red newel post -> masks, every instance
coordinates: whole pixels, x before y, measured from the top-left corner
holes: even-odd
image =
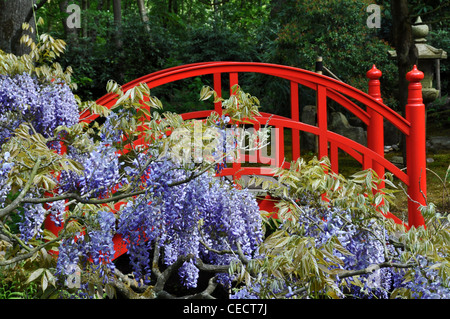
[[[368,147],[379,155],[384,156],[384,133],[383,116],[375,111],[369,108],[368,112],[370,116],[370,121],[367,127],[367,141]],[[378,101],[382,103],[380,84],[379,78],[382,76],[382,72],[374,66],[365,74],[369,79],[369,83],[368,94]],[[373,169],[377,174],[382,179],[385,173],[384,167],[375,162],[371,164]],[[380,185],[380,189],[384,187],[384,185]]]
[[[424,73],[418,70],[415,64],[413,69],[407,73],[406,78],[409,82],[408,91],[408,96],[405,114],[406,119],[411,123],[410,134],[406,138],[406,155],[407,173],[409,177],[408,196],[409,194],[408,205],[408,223],[410,227],[414,226],[416,227],[425,225],[424,219],[419,210],[420,205],[426,205],[426,115],[422,97],[422,88],[421,81],[424,77]]]

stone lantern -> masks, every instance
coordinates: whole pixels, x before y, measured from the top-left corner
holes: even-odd
[[[422,81],[422,91],[424,104],[432,102],[440,96],[440,59],[447,59],[447,52],[442,49],[438,49],[426,43],[427,42],[426,38],[429,32],[429,26],[423,23],[420,17],[418,17],[415,23],[412,27],[412,33],[416,47],[418,51],[418,69],[424,73],[424,78]],[[392,58],[396,58],[396,52],[395,50],[389,51],[389,53]]]

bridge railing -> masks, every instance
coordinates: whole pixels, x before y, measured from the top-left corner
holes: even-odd
[[[367,73],[369,81],[369,91],[365,93],[349,85],[310,71],[286,66],[262,63],[238,62],[205,62],[175,67],[150,74],[123,85],[125,91],[143,82],[147,84],[150,89],[179,80],[210,74],[213,78],[213,89],[222,97],[222,74],[228,74],[230,88],[239,83],[239,73],[260,73],[286,79],[290,82],[290,95],[291,111],[290,118],[264,113],[256,119],[255,127],[267,124],[275,128],[276,152],[274,162],[277,166],[288,165],[285,161],[284,129],[291,129],[292,159],[300,157],[300,131],[312,133],[318,137],[318,157],[329,156],[333,171],[339,171],[339,150],[343,150],[361,163],[364,169],[372,168],[381,178],[387,170],[407,185],[408,193],[408,226],[418,226],[425,224],[419,210],[420,205],[426,205],[426,164],[425,141],[425,107],[422,100],[421,83],[424,74],[415,67],[407,75],[407,80],[410,82],[405,117],[401,116],[383,103],[380,91],[380,78],[382,74],[374,65]],[[333,100],[352,113],[367,125],[367,147],[341,135],[328,130],[327,99]],[[392,123],[406,138],[406,173],[384,158],[384,134],[383,123],[384,119]],[[310,125],[300,122],[299,97],[299,85],[307,87],[316,91],[317,125]],[[242,165],[242,161],[237,161],[221,173],[225,175],[271,175],[271,167],[258,167]],[[182,115],[184,119],[205,118],[214,111],[221,114],[222,110],[221,102],[216,102],[213,110],[188,112]],[[116,97],[112,94],[107,94],[96,102],[110,108],[115,104]],[[94,121],[96,116],[86,113],[81,115],[84,122]],[[256,158],[264,159],[259,153]]]

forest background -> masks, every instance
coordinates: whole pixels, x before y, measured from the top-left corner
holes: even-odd
[[[59,60],[63,67],[71,66],[74,71],[73,78],[78,87],[76,92],[82,100],[95,100],[106,93],[106,82],[111,79],[124,83],[158,70],[188,63],[211,61],[248,61],[283,64],[314,71],[316,56],[323,56],[324,66],[343,81],[367,92],[366,73],[374,63],[383,72],[382,85],[384,103],[401,112],[405,103],[397,88],[402,87],[399,60],[390,59],[387,52],[402,45],[401,41],[406,41],[408,49],[412,39],[398,22],[406,16],[406,22],[413,23],[419,14],[430,27],[429,44],[449,51],[450,43],[448,19],[450,8],[448,0],[371,1],[367,0],[143,0],[87,0],[69,1],[27,0],[9,1],[1,0],[0,20],[0,49],[18,54],[23,48],[19,42],[22,22],[26,20],[33,25],[42,18],[43,24],[37,27],[38,34],[46,33],[67,42],[67,51]],[[250,75],[239,80],[243,88],[261,100],[262,110],[286,116],[289,109],[288,82],[257,75]],[[163,101],[166,109],[181,112],[200,108],[197,96],[203,84],[208,84],[209,79],[195,78],[163,87],[152,92]],[[445,107],[449,85],[450,61],[444,59],[441,63],[442,98],[435,102],[433,111]],[[367,7],[374,2],[380,6],[381,19],[380,28],[368,28],[367,21],[372,12],[367,12]],[[67,7],[75,3],[80,9],[80,28],[70,28],[67,20],[72,13]],[[313,93],[305,92],[300,105],[314,104]],[[444,129],[450,125],[450,115],[441,119]],[[414,56],[409,58],[409,64],[415,63]]]

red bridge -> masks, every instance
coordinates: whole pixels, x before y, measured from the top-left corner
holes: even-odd
[[[277,166],[289,167],[289,163],[285,162],[285,147],[284,130],[290,128],[292,135],[292,160],[300,158],[300,131],[312,133],[318,137],[318,158],[328,156],[334,171],[339,172],[338,158],[339,150],[343,150],[361,163],[363,169],[372,168],[381,178],[387,170],[407,185],[408,199],[408,221],[402,221],[392,214],[388,215],[397,222],[406,224],[408,227],[424,225],[424,220],[419,210],[420,205],[426,205],[426,180],[425,107],[422,100],[421,81],[425,75],[415,67],[407,75],[407,79],[410,83],[408,91],[408,101],[404,118],[384,104],[380,92],[380,78],[383,73],[374,66],[367,73],[369,84],[369,92],[365,93],[351,86],[320,74],[297,68],[273,64],[238,62],[208,62],[179,66],[156,72],[137,79],[122,86],[124,91],[145,82],[150,89],[179,80],[206,75],[211,75],[213,79],[213,87],[220,97],[222,93],[222,74],[228,75],[230,88],[238,83],[239,74],[251,72],[264,74],[290,80],[290,118],[262,112],[261,116],[256,118],[255,126],[267,124],[275,128],[277,151],[275,155],[275,162]],[[327,99],[332,99],[360,119],[367,127],[367,147],[348,138],[328,130],[327,123]],[[406,173],[384,157],[384,119],[392,123],[406,138]],[[299,101],[299,84],[316,91],[317,126],[300,123]],[[238,161],[222,171],[221,175],[231,175],[238,177],[245,175],[271,175],[271,168],[245,166],[244,161]],[[222,113],[221,102],[214,104],[214,110],[189,112],[181,115],[185,119],[198,119],[205,118],[213,112]],[[115,94],[108,94],[97,100],[97,103],[110,108],[116,103]],[[81,116],[87,122],[94,120],[97,116],[86,113]],[[257,162],[264,162],[263,154],[256,154]]]

